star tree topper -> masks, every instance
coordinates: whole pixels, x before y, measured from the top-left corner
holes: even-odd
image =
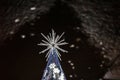
[[[61,39],[64,34],[64,32],[59,36],[60,35],[56,35],[56,34],[52,28],[52,33],[48,33],[50,34],[46,36],[42,33],[41,34],[45,39],[46,40],[41,40],[43,41],[39,44],[38,45],[42,46],[46,46],[47,48],[40,52],[39,51],[40,54],[43,53],[47,52],[46,57],[48,58],[45,60],[48,60],[50,55],[51,53],[52,55],[51,51],[55,50],[57,55],[61,61],[60,55],[61,56],[62,55],[58,52],[60,51],[63,52],[67,52],[65,53],[69,52],[59,47],[60,46],[68,44],[69,43],[65,42],[65,39]]]

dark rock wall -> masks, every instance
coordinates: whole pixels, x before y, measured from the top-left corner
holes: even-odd
[[[120,5],[119,7],[120,1],[118,0],[117,1],[111,0],[106,1],[104,0],[61,0],[62,2],[63,3],[64,3],[74,10],[76,14],[75,15],[80,21],[81,26],[80,27],[80,31],[85,35],[88,37],[89,37],[88,40],[89,44],[101,49],[105,52],[106,52],[107,58],[109,59],[109,63],[106,63],[106,67],[107,65],[109,69],[110,67],[110,71],[116,74],[116,71],[119,75],[120,73],[120,69],[119,71],[120,65],[120,56],[119,58],[120,52],[120,26],[119,28],[120,22],[120,15],[119,17],[120,11]],[[21,26],[30,21],[35,19],[37,15],[42,15],[48,12],[49,12],[50,8],[52,8],[55,4],[55,0],[15,0],[11,1],[7,0],[1,0],[0,3],[0,44],[4,44],[4,40],[5,40],[8,38],[16,33],[18,33],[17,32]],[[36,10],[33,9],[37,8],[36,9]]]

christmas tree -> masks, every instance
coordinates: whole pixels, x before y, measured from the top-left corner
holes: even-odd
[[[44,50],[40,52],[40,54],[43,53],[47,52],[46,56],[47,58],[47,65],[44,71],[43,75],[42,80],[66,80],[66,78],[63,71],[61,66],[60,63],[59,58],[61,60],[60,56],[61,56],[58,50],[62,51],[63,52],[67,52],[67,51],[59,47],[59,46],[69,44],[67,43],[66,43],[64,39],[60,40],[61,38],[64,34],[63,32],[59,37],[59,35],[55,35],[57,34],[53,31],[55,30],[52,30],[52,35],[50,32],[49,35],[45,36],[45,35],[41,33],[41,35],[46,39],[41,41],[43,42],[37,45],[44,46],[48,47]]]

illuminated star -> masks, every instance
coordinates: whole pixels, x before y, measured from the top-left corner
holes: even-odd
[[[41,34],[45,39],[46,40],[41,40],[43,41],[39,44],[38,45],[42,46],[46,46],[47,48],[40,52],[40,54],[46,52],[47,52],[46,56],[48,61],[48,59],[52,51],[56,51],[56,53],[60,60],[61,60],[60,57],[61,56],[59,52],[60,51],[63,52],[67,52],[65,53],[69,52],[59,47],[60,46],[68,44],[68,43],[65,42],[65,39],[62,39],[61,41],[61,39],[64,34],[64,32],[59,36],[60,35],[56,35],[56,34],[53,29],[51,34],[50,32],[49,35],[45,36],[42,32]],[[59,51],[58,51],[58,50],[59,50]]]

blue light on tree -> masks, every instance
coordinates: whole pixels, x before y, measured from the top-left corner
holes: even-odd
[[[41,33],[41,35],[46,39],[41,41],[43,42],[37,45],[44,46],[48,47],[39,53],[41,54],[42,53],[43,53],[47,52],[46,57],[48,58],[46,59],[48,62],[43,74],[42,80],[66,80],[66,78],[63,71],[61,66],[60,63],[59,58],[61,60],[60,56],[61,56],[59,52],[60,51],[68,53],[66,52],[69,52],[65,50],[59,47],[59,46],[69,44],[65,42],[65,39],[62,39],[61,41],[61,37],[65,34],[63,33],[59,36],[60,35],[55,35],[57,34],[53,31],[55,30],[52,30],[52,35],[50,32],[49,35],[45,36],[45,35]]]

